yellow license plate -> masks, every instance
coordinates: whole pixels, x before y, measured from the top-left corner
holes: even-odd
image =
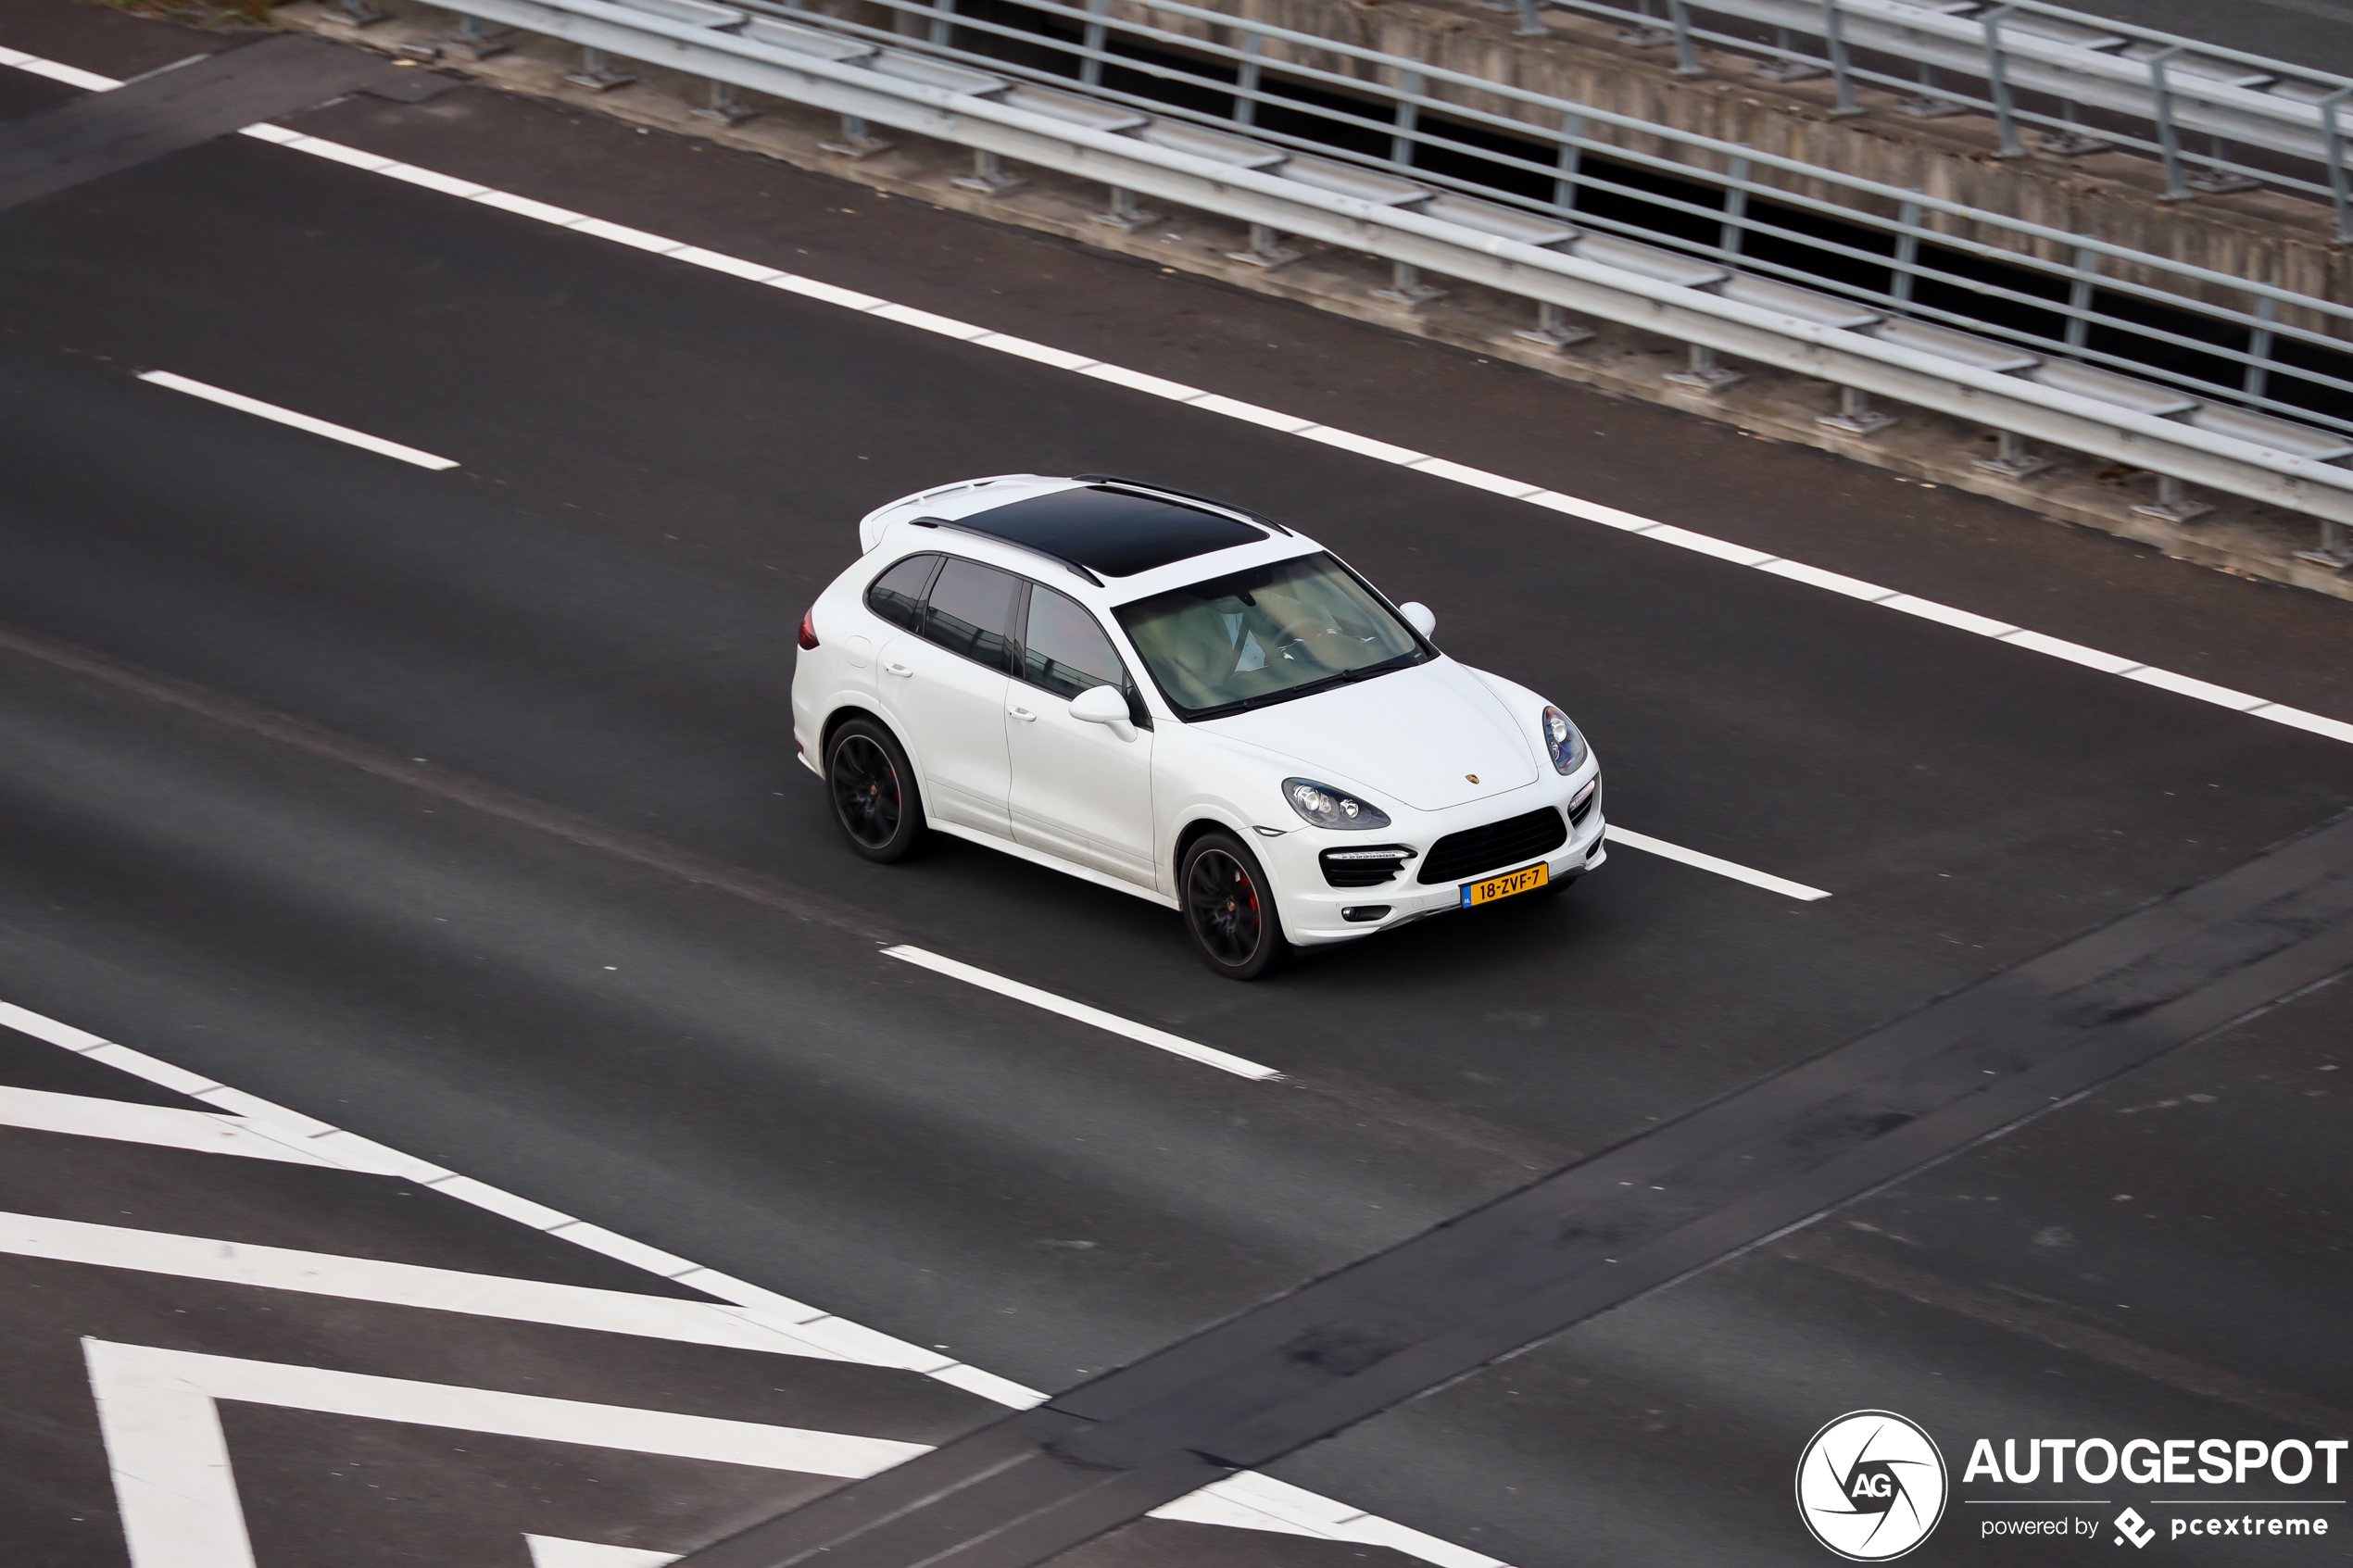
[[[1548,866],[1541,863],[1521,870],[1463,885],[1461,889],[1462,907],[1473,907],[1529,891],[1545,885],[1549,879]]]

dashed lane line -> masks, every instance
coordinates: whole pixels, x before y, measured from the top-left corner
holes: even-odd
[[[1937,622],[1945,626],[2341,742],[2353,743],[2353,723],[2330,718],[1662,521],[1191,386],[638,230],[265,122],[244,128],[245,136],[781,290],[1354,453],[1361,456]],[[117,80],[1,46],[0,64],[99,92],[121,85]]]
[[[881,949],[888,956],[1091,1026],[1245,1078],[1262,1082],[1277,1081],[1283,1076],[1278,1071],[1033,986],[918,947],[900,944]]]
[[[1612,845],[1629,847],[1804,901],[1817,901],[1832,896],[1827,891],[1634,832],[1612,823],[1605,830],[1605,839]]]
[[[182,393],[231,408],[434,470],[444,470],[459,466],[457,461],[166,371],[150,370],[137,376],[140,381]]]

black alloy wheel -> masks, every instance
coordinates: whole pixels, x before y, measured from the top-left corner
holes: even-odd
[[[1204,960],[1220,973],[1237,980],[1253,980],[1279,963],[1290,951],[1263,871],[1248,848],[1224,832],[1211,832],[1190,845],[1182,866],[1183,910],[1189,937]]]
[[[852,719],[843,723],[831,737],[827,752],[826,776],[835,819],[853,850],[869,860],[887,864],[903,858],[913,848],[921,832],[922,811],[911,768],[902,750],[888,732],[869,719]]]

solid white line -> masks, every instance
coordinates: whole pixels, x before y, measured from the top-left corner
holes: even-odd
[[[30,1215],[0,1213],[1,1254],[551,1325],[835,1361],[846,1358],[788,1330],[751,1320],[744,1308]]]
[[[1811,901],[1831,897],[1829,892],[1628,830],[1613,822],[1606,827],[1605,837],[1610,844],[1625,846],[1802,900]]]
[[[887,955],[1105,1031],[1252,1080],[1267,1081],[1280,1078],[1278,1071],[1165,1032],[920,948],[902,945],[881,949]]]
[[[1529,504],[1930,620],[2022,649],[2080,664],[2343,743],[2353,743],[2353,724],[2256,697],[1959,609],[1584,499],[1568,495],[1178,383],[705,249],[611,224],[564,209],[265,123],[244,128],[243,134],[548,222],[640,248],[664,249],[675,259],[762,282],[795,294],[1118,384],[1236,420],[1292,433],[1437,478],[1520,499]],[[0,63],[99,90],[120,85],[116,81],[15,51],[0,50]]]
[[[800,295],[1117,384],[1239,421],[1291,433],[1451,483],[1464,484],[1928,620],[2032,652],[2084,665],[2340,742],[2353,743],[2353,724],[2211,684],[1979,615],[1670,524],[1157,377],[711,251],[632,231],[608,237],[643,249],[670,245],[673,258],[760,282]],[[584,232],[599,234],[601,220],[408,165],[386,162],[373,171]],[[372,159],[375,155],[258,124],[245,134],[343,162]]]
[[[137,379],[436,471],[459,466],[449,459],[165,371],[152,370],[142,373]]]
[[[205,1152],[324,1166],[333,1162],[289,1140],[262,1134],[237,1116],[12,1087],[0,1087],[0,1125]]]
[[[638,1409],[85,1339],[84,1353],[127,1547],[134,1568],[254,1568],[254,1553],[216,1405],[221,1399],[316,1412],[852,1479],[866,1477],[928,1450],[925,1445],[645,1409]]]

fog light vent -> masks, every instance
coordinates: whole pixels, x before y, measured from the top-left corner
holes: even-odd
[[[1390,907],[1382,905],[1344,907],[1341,911],[1342,920],[1353,922],[1363,922],[1381,920],[1390,912]]]

